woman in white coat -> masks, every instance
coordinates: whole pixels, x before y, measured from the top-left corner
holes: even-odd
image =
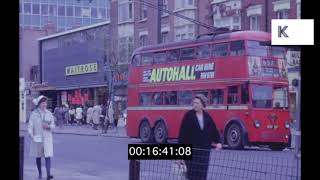
[[[97,130],[97,126],[99,125],[100,121],[100,116],[102,112],[102,111],[101,107],[97,104],[93,107],[93,111],[92,118],[94,126],[93,129]]]
[[[47,180],[52,179],[53,177],[50,172],[51,164],[51,157],[53,157],[53,144],[52,129],[55,128],[54,117],[51,112],[47,108],[47,97],[41,95],[37,98],[33,100],[34,104],[36,105],[36,109],[31,113],[28,128],[28,132],[30,136],[31,140],[30,147],[30,154],[32,157],[36,157],[36,163],[39,175],[38,179],[42,179],[41,162],[41,158],[44,157],[45,159],[45,164],[47,175]]]

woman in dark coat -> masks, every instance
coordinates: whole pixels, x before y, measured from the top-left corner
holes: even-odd
[[[184,115],[180,129],[179,138],[179,143],[184,144],[192,144],[194,148],[192,152],[192,160],[186,160],[185,164],[187,168],[187,178],[190,180],[206,180],[210,156],[210,151],[213,145],[215,145],[217,151],[222,148],[220,136],[215,124],[212,119],[208,112],[204,111],[206,104],[207,100],[205,96],[201,94],[195,96],[193,100],[193,109],[189,111]]]

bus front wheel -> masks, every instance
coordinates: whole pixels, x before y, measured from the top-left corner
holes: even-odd
[[[152,130],[148,122],[147,121],[143,121],[140,125],[139,132],[139,136],[143,143],[144,142],[151,142],[153,137],[152,136],[153,132],[152,134]]]
[[[166,143],[167,139],[167,129],[165,124],[163,124],[165,123],[161,121],[157,123],[156,124],[154,128],[154,137],[156,142],[160,144],[165,143]]]
[[[228,146],[232,149],[243,149],[243,132],[241,128],[237,123],[234,123],[230,125],[227,130],[227,138],[226,136]]]

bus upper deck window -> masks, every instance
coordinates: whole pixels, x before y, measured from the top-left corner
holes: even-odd
[[[217,44],[213,45],[213,56],[216,57],[224,57],[228,55],[228,44],[226,43],[222,43],[224,44]]]
[[[136,55],[133,57],[132,64],[135,66],[140,66],[141,55],[140,57],[140,55]]]
[[[285,49],[282,47],[271,46],[271,52],[273,57],[284,58],[285,58]]]
[[[166,57],[167,59],[166,54],[166,52],[156,52],[158,53],[154,53],[154,64],[164,64],[166,61]]]
[[[141,56],[141,65],[152,65],[153,61],[153,57],[152,54],[144,54],[142,55]]]
[[[180,61],[181,60],[189,60],[194,59],[194,52],[195,52],[194,48],[185,48],[181,49]]]
[[[179,49],[176,49],[168,51],[168,55],[167,60],[169,62],[174,62],[178,61],[179,57]]]
[[[247,51],[248,55],[255,56],[267,56],[268,52],[268,47],[267,43],[257,41],[253,41],[249,40],[251,41],[247,41]]]
[[[231,42],[230,47],[230,55],[233,56],[239,56],[244,54],[244,41],[233,41],[235,42]]]
[[[210,58],[211,54],[210,56],[210,45],[201,45],[203,46],[198,46],[197,51],[197,58],[201,59],[205,59]]]

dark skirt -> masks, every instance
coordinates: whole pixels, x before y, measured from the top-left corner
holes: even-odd
[[[199,150],[193,149],[192,152],[192,160],[186,160],[187,172],[187,178],[190,180],[206,180],[207,176],[207,172],[209,163],[210,155],[210,150]]]

